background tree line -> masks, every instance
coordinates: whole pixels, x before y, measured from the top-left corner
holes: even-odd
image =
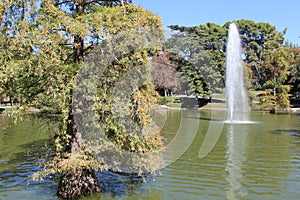
[[[288,43],[284,40],[284,35],[286,30],[279,32],[276,27],[268,23],[262,22],[257,23],[250,20],[238,20],[233,22],[235,22],[239,28],[242,41],[243,53],[243,60],[245,64],[248,88],[255,91],[263,91],[261,95],[261,102],[264,107],[289,108],[290,104],[289,98],[295,95],[299,90],[299,46]],[[176,32],[166,41],[165,50],[170,53],[170,58],[176,64],[177,69],[190,85],[190,93],[199,96],[209,97],[213,93],[220,93],[224,87],[225,73],[225,65],[227,33],[230,22],[228,22],[223,25],[219,25],[212,23],[208,23],[197,26],[189,27],[174,25],[170,26],[170,29]]]

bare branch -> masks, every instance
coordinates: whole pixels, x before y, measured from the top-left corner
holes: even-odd
[[[62,4],[74,2],[75,1],[70,0],[66,0],[66,1],[56,3],[56,4],[53,5],[57,6],[62,5]]]
[[[65,46],[72,46],[74,44],[70,43],[61,43],[58,45]]]

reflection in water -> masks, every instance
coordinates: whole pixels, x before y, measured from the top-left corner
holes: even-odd
[[[239,199],[239,197],[245,195],[242,190],[242,182],[244,178],[242,168],[246,160],[245,153],[245,149],[248,132],[247,131],[247,126],[230,124],[227,128],[228,128],[227,135],[227,155],[228,159],[226,169],[228,171],[229,175],[227,179],[229,183],[229,189],[227,192],[227,199],[233,200],[234,199]]]
[[[223,121],[225,118],[226,117],[225,112],[211,112],[211,119],[212,119],[209,124],[206,135],[200,149],[199,154],[199,158],[203,158],[207,156],[213,149],[217,143],[219,139],[223,129],[224,125]],[[221,122],[217,120],[219,119],[223,123],[219,123]]]

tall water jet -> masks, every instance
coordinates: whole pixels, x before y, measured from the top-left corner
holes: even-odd
[[[241,41],[238,29],[236,25],[233,22],[229,27],[226,54],[226,90],[227,112],[227,122],[231,123],[235,123],[244,122],[248,121],[248,116],[249,108],[246,89],[245,82],[245,77],[243,64],[242,59],[242,52]]]

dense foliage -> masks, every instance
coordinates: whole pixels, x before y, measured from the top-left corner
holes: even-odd
[[[208,22],[208,24],[195,27],[188,27],[172,26],[169,28],[180,32],[173,35],[166,43],[166,49],[173,54],[172,60],[177,64],[177,69],[189,84],[187,94],[193,94],[200,96],[209,97],[213,93],[220,92],[224,84],[224,65],[225,55],[223,51],[224,47],[222,43],[220,42],[222,37],[226,38],[226,31],[215,27],[219,26]]]
[[[15,0],[11,1],[0,1],[0,41],[2,45],[0,49],[1,64],[0,73],[0,92],[18,103],[19,107],[25,109],[29,107],[37,108],[44,112],[61,113],[64,123],[55,138],[55,145],[57,156],[52,160],[46,163],[46,173],[61,173],[65,175],[72,171],[75,179],[80,170],[88,177],[81,180],[87,180],[94,177],[92,168],[103,168],[103,162],[101,165],[87,154],[82,154],[83,148],[81,141],[82,136],[74,119],[75,112],[72,108],[73,100],[73,93],[78,73],[82,66],[83,61],[87,59],[90,53],[101,44],[121,33],[134,30],[138,33],[147,32],[155,32],[158,39],[162,36],[162,25],[159,17],[141,8],[130,4],[131,1],[118,0],[92,1],[85,0],[81,1],[47,0],[40,1],[30,0]],[[128,130],[121,127],[128,120],[124,117],[121,125],[112,111],[114,83],[135,66],[147,64],[149,55],[155,52],[155,45],[152,50],[141,47],[131,48],[132,52],[121,54],[99,75],[99,82],[97,86],[97,94],[93,97],[97,113],[95,120],[99,122],[109,138],[120,148],[130,151],[143,152],[152,150],[160,146],[160,139],[157,131],[151,135],[143,137],[128,134]],[[151,82],[134,89],[134,92],[129,100],[129,117],[142,129],[151,123],[149,107],[156,101],[156,93]],[[71,186],[62,179],[58,192],[60,196],[67,198],[76,198],[80,193],[72,194],[68,192]],[[93,192],[83,188],[82,193]],[[99,190],[95,184],[95,192]],[[120,48],[124,48],[119,42]]]
[[[298,47],[294,47],[284,42],[284,35],[286,30],[280,32],[273,26],[268,23],[260,22],[256,23],[250,20],[237,20],[235,22],[239,28],[240,34],[242,39],[243,57],[247,73],[246,75],[249,89],[265,91],[261,100],[263,106],[268,108],[272,107],[289,108],[290,89],[293,88],[293,92],[299,91],[298,80],[298,75],[299,69],[297,68],[299,61]],[[192,27],[187,27],[175,25],[169,27],[176,32],[168,41],[167,48],[170,51],[176,49],[177,55],[175,59],[183,76],[188,80],[193,94],[205,96],[209,96],[213,93],[218,92],[224,87],[225,71],[225,57],[227,37],[226,36],[230,22],[226,22],[223,26],[210,23]]]

